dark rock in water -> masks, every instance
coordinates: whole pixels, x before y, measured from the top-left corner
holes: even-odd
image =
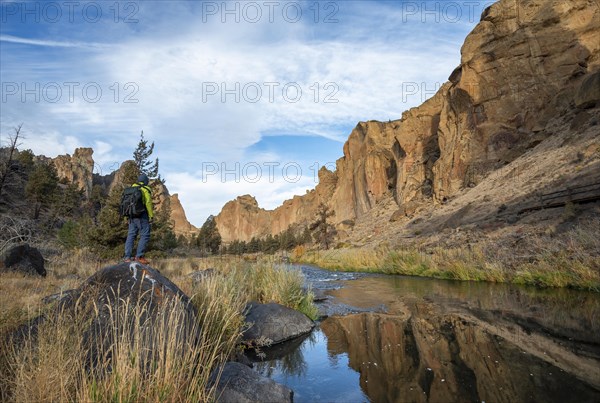
[[[39,250],[26,244],[21,244],[11,248],[5,253],[4,264],[5,268],[31,275],[38,274],[45,277],[47,273],[44,267],[44,260]]]
[[[268,339],[273,344],[280,343],[310,332],[315,326],[314,322],[302,313],[276,303],[263,304],[255,303],[251,303],[246,318],[246,322],[252,326],[243,333],[243,340],[250,341],[263,340]]]
[[[313,302],[322,302],[328,299],[329,297],[325,292],[324,290],[320,289],[313,289],[312,291],[314,296],[313,298]]]
[[[229,362],[224,365],[217,388],[217,402],[230,403],[271,402],[293,402],[293,391],[285,386],[277,383],[270,379],[262,376],[247,366],[239,363]],[[213,383],[217,375],[213,372]]]

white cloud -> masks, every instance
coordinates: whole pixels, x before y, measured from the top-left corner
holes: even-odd
[[[109,48],[109,45],[100,43],[92,43],[94,42],[87,43],[83,42],[63,41],[45,40],[41,40],[25,38],[9,35],[0,35],[0,41],[11,43],[24,44],[29,45],[49,47],[77,48]]]
[[[29,135],[26,144],[36,152],[52,156],[72,152],[76,146],[94,146],[94,159],[107,171],[116,162],[130,157],[142,129],[148,139],[156,142],[156,153],[171,192],[178,192],[191,220],[197,225],[209,214],[216,214],[224,203],[240,194],[251,193],[267,208],[273,208],[284,199],[315,185],[312,178],[298,184],[285,182],[280,175],[275,183],[201,181],[200,171],[203,162],[223,162],[276,161],[277,155],[248,155],[247,149],[267,134],[312,135],[343,141],[349,133],[341,128],[351,127],[360,120],[399,118],[404,110],[417,105],[433,94],[436,84],[444,81],[460,60],[459,48],[469,25],[462,21],[456,24],[423,24],[418,21],[404,22],[405,15],[391,2],[341,2],[337,24],[310,24],[310,12],[302,22],[291,24],[279,19],[275,22],[222,24],[219,17],[203,21],[201,3],[175,2],[140,2],[139,24],[89,24],[66,26],[63,33],[57,26],[41,35],[10,34],[3,27],[1,56],[3,81],[22,83],[75,82],[79,84],[73,100],[64,95],[60,102],[23,102],[17,94],[1,105],[0,130],[3,134],[17,122],[22,122]],[[246,86],[252,98],[255,82],[263,94],[255,104],[242,96],[238,103],[230,93],[222,103],[221,94],[209,95],[212,83],[224,83],[229,89]],[[282,93],[283,85],[294,82],[303,90],[299,102],[287,102]],[[97,102],[91,102],[80,93],[87,83],[99,86],[103,94]],[[269,86],[263,83],[278,83],[273,101],[269,100]],[[331,161],[341,155],[342,145],[331,151]],[[105,48],[101,43],[108,40],[115,45]],[[324,103],[326,95],[339,102]],[[408,88],[418,91],[413,96],[407,93]]]
[[[76,148],[83,146],[79,139],[73,136],[64,136],[62,133],[53,131],[44,132],[40,135],[39,131],[34,134],[28,134],[28,129],[23,125],[23,131],[24,135],[22,145],[19,149],[31,149],[35,154],[55,157],[56,155],[72,154]]]

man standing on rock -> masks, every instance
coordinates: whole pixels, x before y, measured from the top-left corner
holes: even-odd
[[[128,220],[129,225],[127,239],[125,245],[125,254],[124,261],[127,262],[134,260],[143,264],[149,263],[144,257],[147,244],[150,238],[151,224],[154,215],[153,210],[152,197],[150,188],[148,187],[149,179],[147,175],[142,173],[138,178],[138,181],[130,187],[134,192],[141,191],[141,200],[143,207],[140,214],[130,214]],[[134,243],[139,231],[140,236],[135,257],[132,255]]]

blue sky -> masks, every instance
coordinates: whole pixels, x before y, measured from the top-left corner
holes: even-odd
[[[16,125],[22,123],[26,138],[21,146],[51,157],[73,152],[76,147],[93,147],[97,173],[108,173],[131,155],[143,129],[146,138],[156,143],[155,152],[171,193],[179,193],[191,223],[201,225],[209,214],[217,214],[225,202],[245,193],[254,194],[262,207],[274,208],[284,200],[314,187],[316,168],[341,158],[343,143],[358,121],[398,119],[407,110],[431,96],[460,62],[460,47],[489,1],[104,1],[76,2],[51,1],[1,2],[0,7],[0,81],[3,89],[0,104],[0,133],[3,143]]]

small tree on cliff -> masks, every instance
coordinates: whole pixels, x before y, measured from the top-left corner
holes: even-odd
[[[134,161],[138,169],[139,173],[144,173],[151,179],[160,179],[158,171],[159,167],[159,159],[157,158],[153,161],[150,160],[150,156],[152,155],[154,148],[154,141],[148,146],[148,141],[144,138],[144,134],[142,130],[140,137],[137,147],[133,154]]]
[[[316,220],[308,227],[311,232],[316,243],[320,244],[325,249],[329,249],[329,247],[333,241],[337,232],[334,226],[328,222],[328,218],[334,215],[336,213],[325,204],[321,202],[318,207]]]
[[[215,216],[210,215],[202,226],[197,239],[197,245],[202,253],[218,254],[221,243],[221,237],[218,231],[214,217]]]

